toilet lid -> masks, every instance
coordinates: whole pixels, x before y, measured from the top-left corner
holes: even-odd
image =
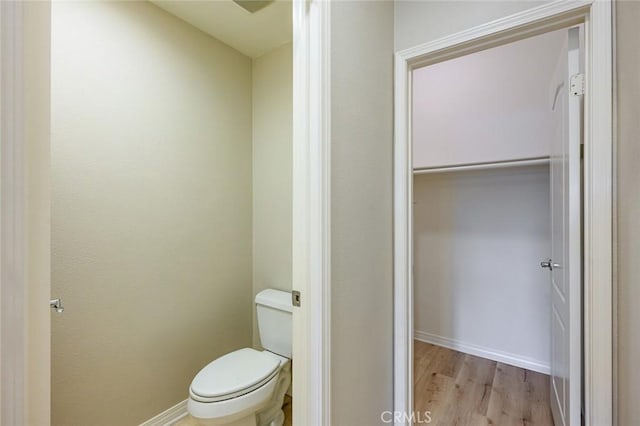
[[[226,396],[232,397],[252,390],[264,384],[276,373],[280,363],[276,358],[250,348],[244,348],[225,355],[211,362],[200,371],[193,380],[190,389],[192,394],[203,400],[219,400]]]

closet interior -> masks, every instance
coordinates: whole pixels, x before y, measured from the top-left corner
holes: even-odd
[[[552,129],[549,84],[561,50],[561,32],[553,32],[417,69],[412,76],[413,221],[414,377],[416,411],[430,410],[435,424],[453,424],[463,413],[468,423],[475,416],[490,418],[497,424],[509,424],[507,417],[536,424],[552,424],[549,401],[551,291],[548,271],[540,268],[540,262],[549,256],[551,241],[550,216],[550,142]],[[523,403],[513,403],[522,394]]]

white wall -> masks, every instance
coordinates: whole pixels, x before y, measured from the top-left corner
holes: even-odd
[[[538,263],[549,255],[549,167],[525,168],[489,171],[422,175],[415,178],[414,196],[415,278],[415,330],[418,338],[455,344],[464,350],[476,349],[478,354],[491,358],[506,357],[521,366],[545,371],[549,363],[549,279]],[[551,130],[551,94],[548,86],[561,48],[562,34],[558,31],[415,70],[413,78],[413,140],[414,168],[508,160],[548,156]]]
[[[553,32],[418,69],[413,72],[413,162],[414,168],[538,157],[548,156],[551,133],[551,109],[552,95],[549,91],[549,82],[554,71],[562,44],[562,32]]]
[[[509,355],[522,361],[537,364],[538,369],[548,367],[550,352],[550,288],[548,272],[540,268],[539,262],[547,257],[550,251],[549,206],[549,166],[530,166],[505,169],[416,175],[414,179],[414,301],[416,334],[423,339],[443,338],[473,348],[487,350],[484,356]]]
[[[331,8],[331,273],[331,299],[332,425],[381,425],[381,411],[392,410],[392,350],[393,346],[392,285],[392,181],[393,122],[393,5],[390,1],[371,2],[333,2]]]
[[[252,289],[252,144],[251,59],[147,2],[53,2],[52,49],[52,295],[62,297],[66,308],[64,315],[53,317],[52,423],[56,425],[137,425],[187,397],[189,384],[199,369],[218,356],[252,344]]]
[[[291,291],[292,285],[292,121],[293,114],[292,107],[292,44],[287,44],[253,60],[253,87],[252,91],[253,105],[253,291],[254,295],[266,288],[275,288],[286,291]],[[254,345],[259,346],[259,336],[255,319],[256,313],[254,308]]]

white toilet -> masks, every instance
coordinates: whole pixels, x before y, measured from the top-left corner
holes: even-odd
[[[201,425],[258,426],[281,426],[284,420],[283,403],[285,394],[291,381],[291,370],[290,361],[292,349],[292,306],[290,293],[272,289],[267,289],[257,294],[255,299],[259,332],[261,343],[265,350],[259,351],[249,348],[244,348],[227,354],[211,362],[200,371],[193,380],[189,390],[188,411]]]

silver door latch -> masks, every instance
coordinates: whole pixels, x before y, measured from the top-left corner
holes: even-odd
[[[561,265],[557,263],[553,263],[551,259],[550,259],[546,261],[542,261],[540,265],[541,265],[542,268],[547,268],[550,270],[561,267],[559,266]]]
[[[60,314],[64,312],[64,307],[63,307],[61,299],[58,298],[50,300],[50,307]]]

